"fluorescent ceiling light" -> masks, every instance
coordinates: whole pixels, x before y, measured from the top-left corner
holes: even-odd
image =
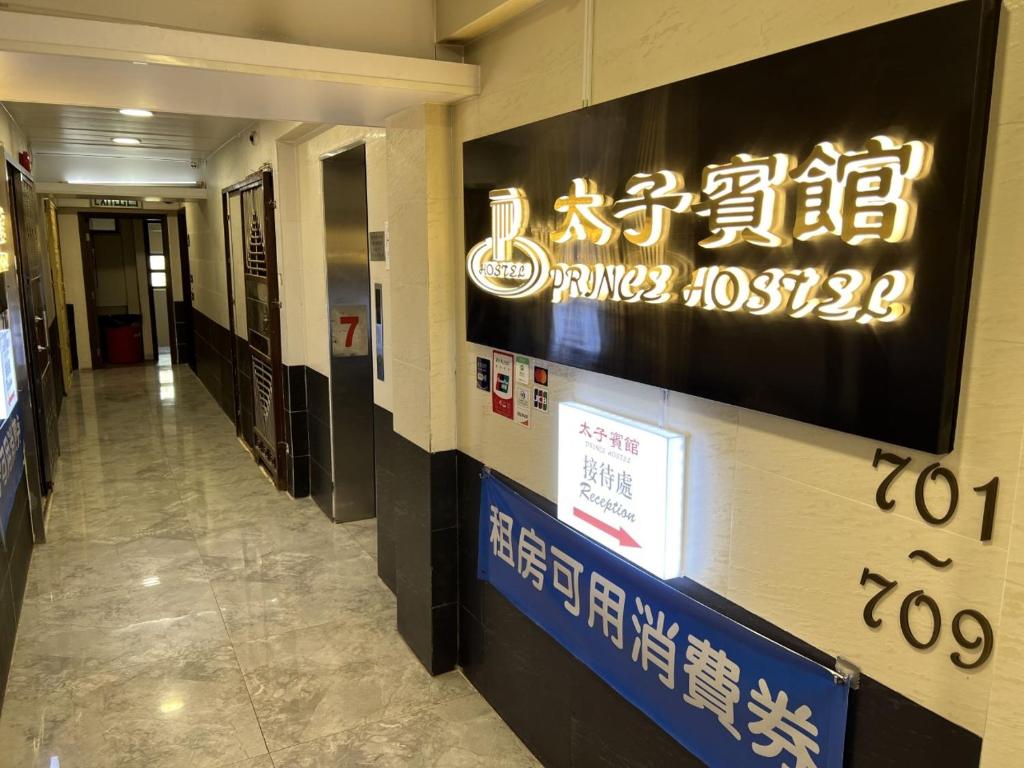
[[[144,202],[156,203],[154,202],[163,202],[163,198],[159,197],[145,197],[143,198]]]
[[[123,108],[118,111],[124,116],[137,117],[145,117],[143,118],[153,117],[153,112],[147,109],[129,108]]]
[[[199,185],[199,181],[173,181],[141,180],[103,180],[81,179],[76,178],[72,179],[67,179],[66,183],[70,185],[111,186],[127,186],[150,187],[154,186],[169,187],[195,187]]]
[[[139,139],[132,137],[122,137],[120,136],[112,138],[113,143],[121,145],[138,145],[142,143]]]

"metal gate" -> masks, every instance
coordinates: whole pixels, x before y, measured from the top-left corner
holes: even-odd
[[[49,275],[49,264],[44,255],[39,235],[39,205],[32,181],[12,164],[7,166],[13,214],[12,220],[16,251],[20,265],[19,274],[26,343],[26,348],[39,460],[39,491],[44,497],[49,493],[59,449],[57,417],[59,408],[56,376],[51,356],[46,291],[50,290],[52,279]]]
[[[240,221],[230,221],[230,226],[241,228],[241,265],[244,283],[245,354],[239,355],[235,365],[249,365],[249,371],[236,371],[236,397],[251,399],[249,403],[239,403],[239,410],[252,412],[251,446],[258,460],[271,474],[280,489],[287,486],[285,453],[287,449],[283,428],[284,410],[283,406],[279,292],[273,211],[273,192],[271,172],[265,171],[228,191],[240,195]],[[245,378],[251,382],[251,387],[239,385]]]

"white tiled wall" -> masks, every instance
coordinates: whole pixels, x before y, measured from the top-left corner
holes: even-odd
[[[454,348],[456,327],[452,317],[454,287],[457,274],[461,280],[461,270],[452,260],[453,198],[455,189],[451,172],[450,110],[439,105],[410,108],[387,119],[387,187],[391,251],[391,289],[397,311],[393,314],[394,416],[394,430],[426,450],[436,451],[455,448]]]
[[[475,388],[475,358],[491,351],[465,342],[465,293],[456,279],[458,447],[546,496],[556,496],[555,411],[558,400],[576,399],[688,433],[686,575],[815,645],[860,664],[865,673],[985,738],[985,766],[1011,766],[1024,750],[1024,734],[1015,723],[1024,688],[1024,511],[1017,514],[1024,433],[1024,306],[1017,296],[1024,280],[1024,2],[1005,2],[956,449],[942,463],[957,472],[961,488],[959,512],[945,528],[927,526],[912,504],[916,473],[935,458],[889,445],[884,448],[913,458],[912,468],[894,485],[895,510],[883,513],[874,503],[874,492],[884,473],[870,466],[877,442],[701,399],[552,364],[551,415],[536,413],[529,429],[490,413],[490,395]],[[593,97],[598,102],[944,4],[928,0],[805,0],[740,0],[724,3],[647,0],[643,3],[596,0]],[[461,142],[580,107],[582,97],[583,1],[550,0],[467,48],[467,61],[481,65],[483,93],[454,107],[456,178],[461,179]],[[984,612],[996,626],[996,657],[975,673],[957,670],[948,658],[956,648],[948,624],[955,612],[969,606]],[[903,639],[898,628],[898,601],[917,587],[924,589],[942,606],[945,628],[938,645],[927,653],[914,650]],[[900,581],[898,596],[882,604],[883,627],[871,631],[861,619],[864,603],[874,592],[858,584],[864,566]],[[971,489],[999,475],[1000,491],[993,542],[978,542],[982,498]],[[954,558],[954,568],[941,573],[907,557],[917,547]],[[462,270],[461,200],[456,195],[454,269]]]

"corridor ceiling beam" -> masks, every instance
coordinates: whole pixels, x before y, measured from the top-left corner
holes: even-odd
[[[142,107],[159,112],[220,115],[247,118],[380,126],[388,115],[421,103],[451,103],[479,92],[479,71],[476,65],[283,43],[130,24],[0,11],[0,100],[101,107]]]

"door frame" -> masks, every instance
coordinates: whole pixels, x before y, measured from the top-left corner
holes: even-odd
[[[232,337],[231,354],[235,411],[236,435],[241,433],[240,402],[240,386],[237,356],[235,352],[235,333],[233,275],[230,253],[230,237],[228,213],[228,196],[262,185],[264,209],[264,245],[267,264],[268,303],[270,310],[270,347],[271,369],[274,394],[275,445],[276,471],[275,486],[280,490],[288,489],[288,444],[285,433],[283,361],[281,331],[281,308],[275,213],[277,205],[274,195],[273,172],[271,166],[266,166],[238,182],[223,188],[221,193],[227,270],[229,329]],[[244,341],[249,344],[247,331]]]
[[[165,304],[167,312],[168,337],[172,365],[179,362],[177,358],[177,349],[173,295],[173,274],[169,244],[168,219],[167,214],[144,215],[143,227],[144,245],[147,260],[146,267],[146,282],[149,295],[150,309],[151,331],[154,353],[154,361],[159,363],[159,349],[155,305],[154,289],[149,278],[150,271],[148,261],[151,249],[148,221],[162,220],[162,244],[165,257],[165,273],[167,282],[165,288]]]
[[[87,325],[90,338],[90,352],[92,367],[96,369],[108,367],[107,361],[101,361],[97,354],[100,342],[95,299],[96,278],[95,259],[88,223],[89,218],[113,218],[118,221],[118,233],[124,235],[120,231],[120,220],[142,219],[143,223],[143,236],[147,259],[145,266],[150,319],[150,332],[154,353],[154,364],[159,361],[153,290],[149,278],[148,258],[150,241],[146,220],[162,220],[164,254],[167,260],[166,268],[167,280],[165,302],[168,320],[172,363],[178,363],[177,358],[173,296],[173,279],[168,230],[168,213],[158,211],[140,212],[106,211],[102,209],[90,209],[78,212],[79,236],[83,267],[83,279],[86,297]],[[181,246],[179,242],[179,257],[181,252]],[[135,275],[138,279],[138,267]]]
[[[190,247],[187,217],[187,209],[183,206],[177,212],[179,255],[179,260],[182,283],[182,290],[183,316],[180,320],[184,323],[185,338],[189,340],[185,347],[187,351],[185,360],[178,359],[178,363],[187,363],[194,371],[196,366],[195,357],[193,313],[192,281],[190,259]],[[175,316],[176,324],[179,319]]]

